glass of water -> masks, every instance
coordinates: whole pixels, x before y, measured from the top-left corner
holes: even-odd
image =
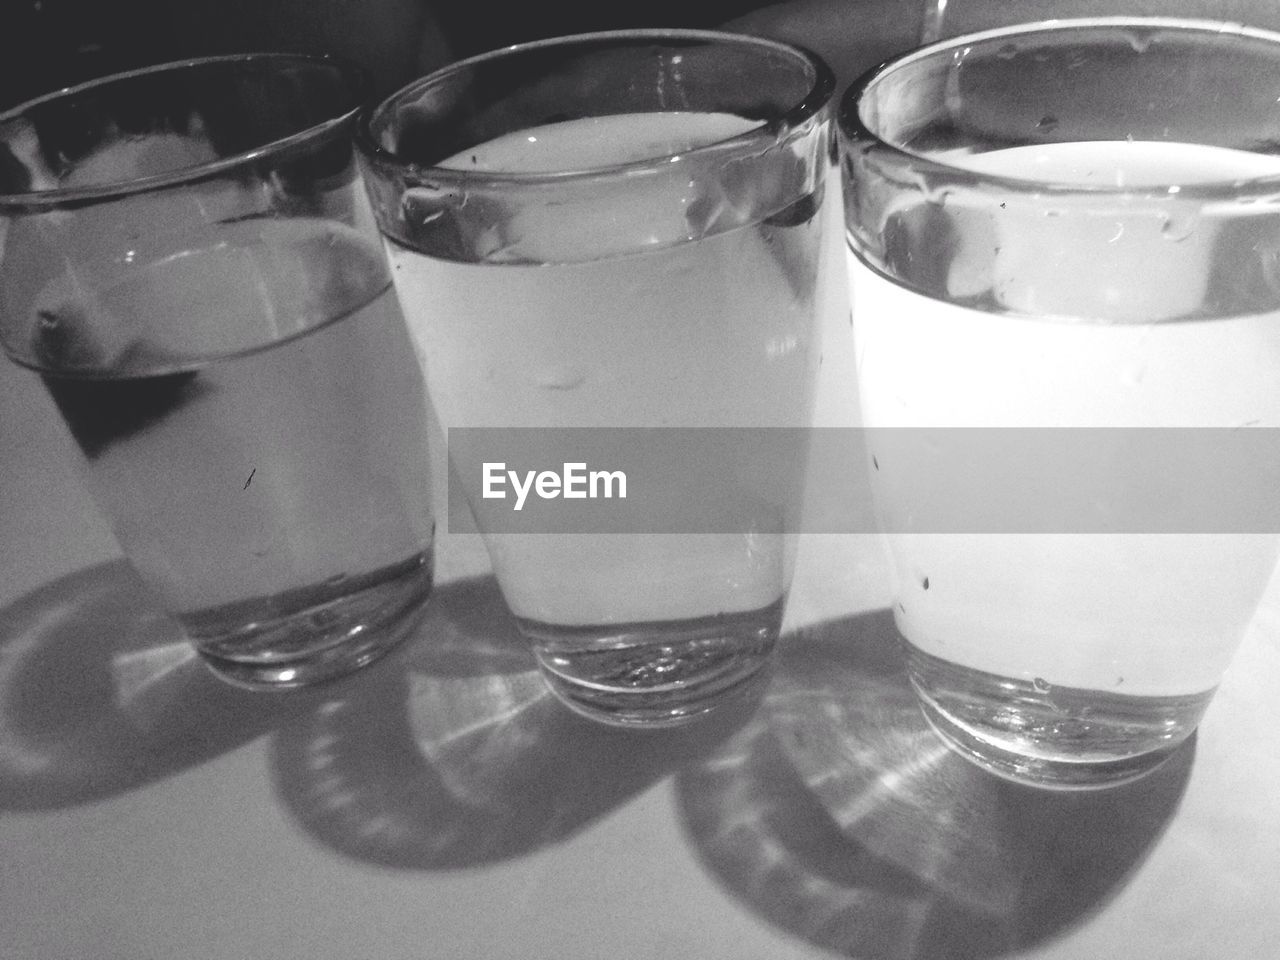
[[[816,316],[826,288],[840,276],[824,252],[825,224],[840,216],[837,191],[825,189],[834,135],[829,109],[834,77],[818,58],[778,42],[708,31],[634,31],[561,38],[490,53],[446,68],[394,94],[374,110],[358,134],[380,225],[387,239],[395,281],[440,420],[449,431],[451,461],[458,468],[460,428],[582,429],[673,428],[710,428],[808,427],[818,360]],[[572,533],[538,530],[522,534],[489,522],[493,511],[476,510],[500,585],[553,690],[571,709],[612,724],[654,725],[685,722],[760,685],[780,626],[794,556],[794,501],[754,501],[728,494],[718,507],[746,519],[739,531],[611,530],[607,522]],[[482,506],[486,483],[478,470],[457,471],[472,507]],[[525,466],[560,470],[565,459],[553,444]],[[800,481],[803,457],[784,466]],[[598,502],[602,518],[620,504]]]
[[[368,85],[359,70],[329,59],[286,55],[244,55],[171,64],[110,77],[46,96],[0,115],[0,338],[9,357],[41,377],[83,455],[84,476],[130,561],[218,675],[249,688],[284,689],[334,677],[369,662],[405,636],[431,585],[433,524],[428,485],[425,395],[354,158],[351,130]]]
[[[1273,29],[1280,28],[1280,8],[1268,0],[924,0],[920,39],[923,44],[974,32],[1017,24],[1054,19],[1111,16],[1169,16],[1211,19]]]
[[[1160,19],[1101,19],[1027,25],[968,35],[907,54],[857,81],[841,104],[850,276],[863,417],[872,431],[870,470],[879,513],[886,519],[897,586],[894,615],[909,646],[909,676],[932,725],[960,752],[997,773],[1045,787],[1093,787],[1131,779],[1156,767],[1194,730],[1251,618],[1276,563],[1275,527],[1232,508],[1267,463],[1242,457],[1239,472],[1206,491],[1193,476],[1161,475],[1125,453],[1127,438],[1161,444],[1189,464],[1237,431],[1280,426],[1280,110],[1280,35],[1241,27]],[[1041,487],[1072,490],[1095,464],[1127,463],[1090,488],[1077,514],[1055,518],[1029,515],[1003,528],[949,524],[929,505],[947,501],[959,478],[983,466],[946,452],[949,443],[973,451],[974,428],[996,428],[1054,450],[1069,442],[1082,453]],[[1022,496],[996,461],[971,495],[999,502]],[[1166,523],[1183,489],[1216,515]]]

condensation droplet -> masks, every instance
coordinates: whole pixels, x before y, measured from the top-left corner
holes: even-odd
[[[954,191],[945,187],[943,188],[930,188],[926,194],[928,201],[939,206],[945,206],[950,198],[953,196]]]
[[[1146,368],[1145,363],[1137,362],[1125,366],[1121,374],[1121,379],[1124,386],[1131,387],[1137,387],[1141,386],[1145,377]]]
[[[458,189],[436,184],[426,184],[405,191],[401,199],[401,215],[405,223],[414,227],[420,227],[430,223],[445,215],[448,210],[460,208],[467,200],[465,192]]]
[[[1163,214],[1162,218],[1161,235],[1164,239],[1174,242],[1180,242],[1191,236],[1195,231],[1195,220],[1192,216],[1173,214],[1175,215]]]
[[[1033,679],[1033,686],[1036,691],[1042,693],[1048,693],[1051,689],[1051,684],[1040,676]]]
[[[547,390],[565,391],[574,389],[582,385],[588,379],[585,371],[579,368],[567,365],[563,366],[546,368],[539,371],[535,381],[538,387]]]
[[[1156,31],[1152,30],[1146,30],[1136,29],[1130,31],[1126,34],[1126,38],[1132,50],[1139,54],[1145,54],[1150,48],[1156,37]]]

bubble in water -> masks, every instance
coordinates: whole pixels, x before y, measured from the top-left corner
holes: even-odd
[[[1052,132],[1058,127],[1059,123],[1058,118],[1052,115],[1045,115],[1037,121],[1035,125],[1036,129],[1045,132]]]

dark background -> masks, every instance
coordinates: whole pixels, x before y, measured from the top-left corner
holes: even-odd
[[[336,53],[355,59],[373,72],[379,93],[387,93],[424,72],[450,61],[510,43],[570,33],[638,26],[712,27],[766,5],[771,0],[645,0],[641,3],[582,0],[166,0],[0,0],[0,109],[42,93],[117,70],[194,56],[268,49]]]

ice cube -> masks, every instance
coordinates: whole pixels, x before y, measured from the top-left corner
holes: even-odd
[[[62,276],[49,285],[35,304],[31,330],[31,350],[36,363],[51,370],[107,371],[120,367],[129,353],[136,345],[137,338],[116,318],[105,311],[83,291],[74,289],[74,277]]]

